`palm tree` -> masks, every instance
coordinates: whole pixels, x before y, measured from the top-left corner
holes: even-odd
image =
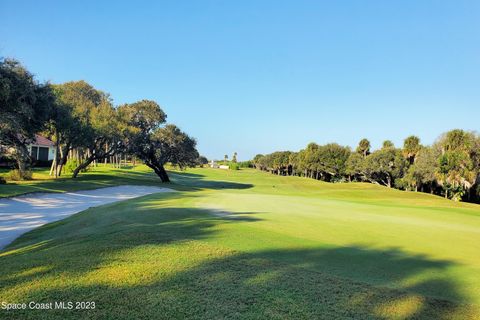
[[[368,156],[370,153],[370,149],[371,145],[369,140],[365,138],[360,141],[358,146],[356,150],[357,153],[362,154],[364,158]]]
[[[404,140],[403,154],[406,159],[411,163],[409,164],[413,164],[417,155],[421,148],[420,141],[420,139],[416,136],[413,135],[408,137]]]

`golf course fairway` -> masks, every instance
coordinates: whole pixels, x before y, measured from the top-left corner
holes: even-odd
[[[459,203],[428,194],[401,191],[364,183],[326,183],[304,178],[276,176],[250,169],[238,170],[190,169],[184,172],[171,172],[172,183],[163,185],[179,192],[161,193],[89,209],[63,220],[48,224],[25,234],[0,252],[0,303],[69,301],[76,302],[95,302],[95,308],[88,310],[0,310],[0,318],[11,319],[75,318],[82,314],[89,319],[185,319],[413,319],[480,319],[480,205]]]

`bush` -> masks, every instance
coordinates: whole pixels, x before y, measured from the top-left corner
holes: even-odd
[[[32,180],[32,171],[30,170],[26,170],[24,173],[20,172],[20,170],[16,169],[9,172],[10,181],[11,180],[15,181],[28,180]]]
[[[237,163],[233,163],[233,162],[229,164],[229,169],[232,170],[239,170],[240,168],[239,164]]]
[[[69,159],[64,166],[64,169],[66,173],[70,173],[70,174],[74,172],[74,170],[81,164],[75,159]],[[81,170],[81,172],[86,172],[88,171],[88,167],[86,168]]]
[[[242,168],[253,168],[254,166],[253,161],[241,161],[243,162],[239,162],[239,167]]]
[[[0,176],[0,184],[6,184],[6,181],[4,177]]]
[[[65,163],[64,168],[65,172],[68,173],[73,173],[73,172],[78,165],[78,161],[75,159],[70,159]]]

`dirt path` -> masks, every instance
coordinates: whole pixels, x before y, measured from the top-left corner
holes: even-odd
[[[143,186],[125,185],[84,191],[61,193],[36,193],[16,197],[0,199],[0,250],[22,234],[47,223],[63,219],[71,215],[87,209],[93,207],[159,192],[172,192],[172,189],[148,186]]]

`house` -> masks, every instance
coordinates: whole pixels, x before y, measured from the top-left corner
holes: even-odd
[[[219,168],[219,166],[213,159],[210,164],[210,167],[213,168]]]
[[[42,166],[43,165],[49,165],[50,161],[54,160],[56,151],[55,143],[48,139],[44,137],[36,134],[33,141],[27,145],[27,150],[31,157],[34,164]],[[15,149],[11,147],[7,147],[0,145],[0,167],[7,167],[12,166],[14,161],[12,156],[13,156]]]
[[[42,136],[36,134],[35,139],[32,143],[28,145],[28,149],[33,161],[40,162],[45,162],[52,161],[55,157],[56,147],[54,142]]]
[[[216,162],[213,160],[212,160],[209,166],[212,168],[219,169],[225,169],[223,170],[229,169],[229,166],[227,165],[220,165]]]

